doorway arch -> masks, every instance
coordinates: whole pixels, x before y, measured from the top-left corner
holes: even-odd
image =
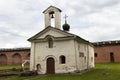
[[[49,74],[55,74],[55,62],[54,58],[50,57],[48,59],[47,57],[46,68],[46,73]]]

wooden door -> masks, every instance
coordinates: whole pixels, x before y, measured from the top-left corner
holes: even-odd
[[[114,53],[111,52],[110,55],[110,61],[113,62],[114,62]]]
[[[47,74],[55,74],[55,62],[53,58],[48,58],[47,61],[47,65],[46,63],[47,67],[46,65],[47,70]]]

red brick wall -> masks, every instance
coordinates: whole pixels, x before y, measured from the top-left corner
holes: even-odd
[[[20,63],[25,61],[23,60],[28,60],[30,55],[30,50],[25,50],[21,51],[23,50],[18,51],[12,50],[14,51],[0,51],[0,56],[3,54],[7,56],[7,65],[13,65],[15,61],[12,61],[15,59],[13,59],[13,55],[17,53],[18,54],[21,56],[21,62],[17,62],[16,60],[17,63],[22,64]],[[1,62],[1,61],[0,60],[0,62]]]
[[[0,64],[2,65],[6,65],[7,63],[7,58],[5,54],[1,54],[0,57]]]
[[[109,46],[103,46],[99,47],[101,46],[97,47],[94,48],[95,52],[96,54],[97,52],[97,57],[95,57],[95,62],[98,63],[111,62],[110,57],[110,53],[113,52],[114,54],[114,62],[120,62],[120,45],[116,45],[112,46],[113,45]]]

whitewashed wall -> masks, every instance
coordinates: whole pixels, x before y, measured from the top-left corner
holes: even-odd
[[[45,74],[46,72],[46,62],[47,58],[51,57],[54,58],[55,62],[55,73],[63,73],[74,72],[76,70],[81,70],[79,71],[89,68],[93,68],[94,66],[94,52],[93,47],[90,46],[86,44],[82,43],[78,43],[77,41],[72,40],[69,40],[65,41],[55,41],[53,47],[54,48],[48,48],[48,42],[42,42],[36,43],[32,43],[31,53],[30,66],[30,70],[36,70],[36,65],[39,64],[41,65],[41,70],[42,74]],[[60,64],[59,58],[62,54],[63,55],[66,57],[66,64]],[[84,53],[84,57],[80,57],[79,54],[79,52],[83,52]],[[93,61],[92,62],[91,57],[93,57]],[[86,55],[86,59],[85,61],[85,57]]]
[[[32,57],[31,62],[31,70],[36,70],[36,67],[32,67],[34,64],[35,63],[35,65],[40,64],[41,64],[41,70],[43,74],[46,73],[46,61],[48,57],[53,57],[55,61],[55,72],[58,73],[64,73],[71,72],[75,70],[76,70],[76,65],[75,58],[76,60],[75,55],[74,44],[74,40],[68,40],[66,41],[55,41],[53,47],[54,48],[48,48],[48,44],[47,42],[35,43],[34,48],[35,46],[34,50],[35,48],[34,53],[35,51],[35,60],[34,62],[34,58],[33,60],[34,56],[31,55],[31,59]],[[60,64],[59,58],[62,54],[63,55],[66,57],[66,64]]]

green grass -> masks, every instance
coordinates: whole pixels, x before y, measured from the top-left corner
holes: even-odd
[[[0,70],[13,69],[13,68],[20,69],[21,69],[21,65],[10,65],[4,66],[6,65],[1,65],[0,68]],[[24,69],[25,68],[29,68],[29,65],[25,65]]]
[[[2,65],[1,67],[0,65],[0,70],[12,69],[13,68],[18,68],[18,69],[22,67],[19,65],[10,65],[4,66],[6,65]]]
[[[35,76],[25,77],[15,76],[0,78],[0,80],[120,80],[120,63],[108,63],[104,64],[96,64],[96,68],[94,70],[87,72],[83,74],[63,74],[49,75],[43,75]]]

